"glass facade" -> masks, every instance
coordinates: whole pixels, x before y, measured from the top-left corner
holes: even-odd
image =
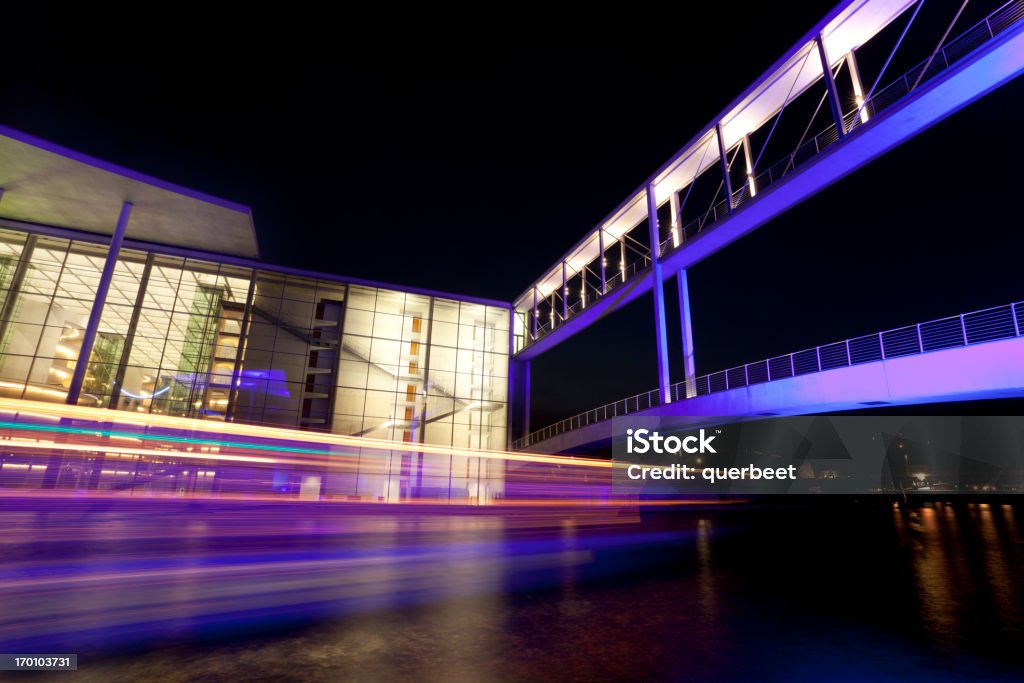
[[[117,410],[335,432],[377,439],[478,449],[505,449],[506,431],[510,312],[508,308],[282,272],[255,263],[248,267],[127,248],[121,249],[87,368],[78,404]],[[65,402],[108,251],[104,244],[0,229],[0,397]],[[392,500],[413,495],[486,498],[501,496],[501,473],[488,471],[481,459],[424,453],[381,458],[379,448],[356,480],[332,483],[341,494]]]

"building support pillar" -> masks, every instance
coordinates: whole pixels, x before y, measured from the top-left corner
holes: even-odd
[[[520,439],[529,435],[531,429],[530,420],[531,388],[531,361],[513,358],[511,362],[509,397],[510,414],[508,434],[508,449],[512,449],[514,443]]]
[[[108,253],[100,279],[86,328],[83,335],[81,349],[69,387],[66,402],[69,406],[77,404],[91,357],[93,347],[108,293],[133,206],[132,203],[125,201],[122,206],[118,222],[111,240]]]
[[[666,314],[664,300],[664,289],[659,251],[660,238],[654,184],[649,184],[646,189],[647,201],[649,234],[650,238],[653,282],[652,289],[654,298],[656,347],[658,371],[658,383],[662,404],[667,404],[671,402],[667,337]]]
[[[148,252],[142,274],[140,278],[139,287],[130,319],[122,352],[116,372],[111,394],[108,405],[108,409],[117,409],[124,379],[130,359],[137,327],[141,314],[150,277],[155,257],[154,252]],[[227,410],[231,409],[230,401]],[[244,337],[240,337],[240,344]]]
[[[518,313],[514,302],[510,312],[509,327],[509,338],[506,394],[506,442],[504,446],[505,450],[511,450],[514,437],[514,428],[516,417],[516,393],[519,389],[519,384],[515,375],[517,370],[515,355],[515,323]],[[529,333],[526,328],[528,314],[524,319],[524,342]],[[426,415],[426,402],[428,394],[425,389],[424,394],[424,422]]]
[[[831,109],[836,127],[838,138],[841,142],[845,137],[846,132],[843,120],[843,116],[841,104],[834,79],[831,66],[821,35],[819,34],[815,39],[823,72],[823,76]]]
[[[715,128],[720,157],[720,164],[726,196],[727,210],[730,215],[733,213],[733,192],[731,182],[727,151],[725,146],[721,123],[717,123]]]
[[[529,434],[531,430],[530,420],[531,400],[531,364],[529,360],[520,362],[523,364],[521,382],[523,399],[522,404],[522,413],[523,435],[525,436]]]
[[[692,333],[692,320],[688,288],[688,275],[686,269],[680,269],[677,275],[678,292],[682,338],[682,347],[684,366],[685,398],[691,398],[696,396],[695,373],[695,363]]]

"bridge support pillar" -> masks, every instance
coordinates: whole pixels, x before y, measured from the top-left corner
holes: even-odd
[[[688,289],[688,275],[686,269],[680,269],[677,275],[678,292],[682,337],[682,349],[684,364],[684,375],[685,397],[690,398],[696,396],[695,375],[695,363],[692,334],[692,321]]]
[[[823,78],[826,87],[828,98],[836,127],[838,139],[843,140],[846,134],[841,104],[834,79],[830,62],[822,39],[819,34],[815,40],[823,72]]]
[[[655,318],[655,327],[658,373],[658,383],[660,396],[663,404],[671,403],[667,337],[666,314],[664,300],[664,288],[660,258],[660,238],[657,213],[657,205],[653,183],[646,188],[648,214],[649,236],[651,248],[652,272],[653,281],[652,288],[654,298]]]

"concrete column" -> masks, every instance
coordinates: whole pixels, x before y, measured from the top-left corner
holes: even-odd
[[[125,234],[133,206],[131,202],[123,202],[119,218],[109,246],[109,250],[97,289],[87,325],[84,333],[79,357],[69,386],[66,403],[70,405],[77,404],[91,356],[92,350],[119,253]]]
[[[606,290],[606,284],[607,279],[606,274],[606,260],[605,255],[604,230],[602,226],[598,232],[599,249],[600,275],[601,280],[600,287],[600,291],[603,296]]]
[[[727,153],[724,142],[721,124],[719,123],[715,128],[720,156],[720,163],[726,195],[728,213],[732,215],[733,209],[733,196]]]
[[[512,358],[511,365],[509,391],[509,411],[508,448],[511,449],[514,442],[530,433],[531,373],[531,361]]]
[[[646,192],[647,196],[648,222],[651,247],[652,271],[653,282],[652,287],[654,298],[656,344],[658,371],[658,383],[663,405],[671,402],[667,336],[666,315],[664,301],[664,288],[662,280],[662,269],[658,252],[659,236],[656,199],[653,185],[648,185]]]
[[[841,104],[833,76],[831,65],[822,39],[819,34],[815,39],[823,72],[823,77],[826,87],[828,97],[839,139],[843,140],[846,134],[843,118]]]
[[[696,396],[695,376],[695,365],[692,334],[692,321],[688,289],[688,275],[686,269],[681,269],[677,275],[678,292],[682,337],[682,348],[684,363],[685,397],[690,398]]]
[[[116,372],[108,408],[117,409],[118,402],[120,397],[125,374],[129,363],[135,335],[145,298],[145,294],[151,274],[155,256],[154,252],[148,252],[140,280],[139,287],[130,320],[120,360]],[[228,411],[231,406],[229,402]]]
[[[506,391],[506,439],[505,450],[511,450],[512,446],[515,415],[515,399],[518,388],[516,379],[515,340],[515,320],[518,313],[514,303],[510,312],[509,329],[509,338]],[[424,383],[424,407],[421,422],[425,428],[426,408],[428,393],[426,383]],[[524,338],[528,335],[524,324]],[[431,319],[434,313],[431,309]],[[429,335],[426,342],[430,342]]]
[[[521,378],[522,384],[523,406],[522,417],[523,415],[523,436],[528,435],[531,430],[530,420],[531,398],[531,362],[528,360],[523,362],[522,376]]]

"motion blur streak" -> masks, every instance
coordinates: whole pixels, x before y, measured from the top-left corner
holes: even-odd
[[[154,414],[134,414],[83,407],[0,399],[0,493],[15,491],[39,501],[38,492],[65,491],[88,497],[100,492],[122,496],[274,499],[390,503],[448,503],[462,505],[556,501],[561,505],[605,504],[611,500],[611,462],[605,460],[385,441],[313,431],[272,428],[208,420],[193,420]]]
[[[567,568],[594,565],[596,553],[655,547],[684,538],[691,532],[640,525],[637,501],[611,495],[611,463],[592,459],[426,446],[326,434],[0,399],[0,580],[0,651],[101,651],[146,645],[154,640],[254,628],[278,628],[283,620],[304,620],[545,586]],[[689,505],[719,505],[690,500]]]
[[[610,468],[611,464],[605,461],[565,456],[527,454],[504,451],[493,451],[390,441],[320,432],[303,431],[246,424],[166,416],[157,414],[121,413],[104,409],[12,399],[0,398],[0,416],[28,421],[33,419],[78,420],[99,425],[114,423],[130,427],[147,428],[165,428],[183,433],[226,435],[359,448],[376,448],[392,451],[419,452],[497,459]]]
[[[283,619],[315,618],[504,591],[510,576],[527,589],[553,571],[590,563],[601,549],[646,546],[678,539],[681,532],[639,530],[636,506],[491,507],[459,508],[449,506],[311,505],[296,501],[146,498],[95,496],[52,498],[45,507],[35,498],[0,497],[0,518],[5,528],[0,576],[0,645],[7,651],[44,648],[101,649],[134,646],[149,640],[276,623]]]

